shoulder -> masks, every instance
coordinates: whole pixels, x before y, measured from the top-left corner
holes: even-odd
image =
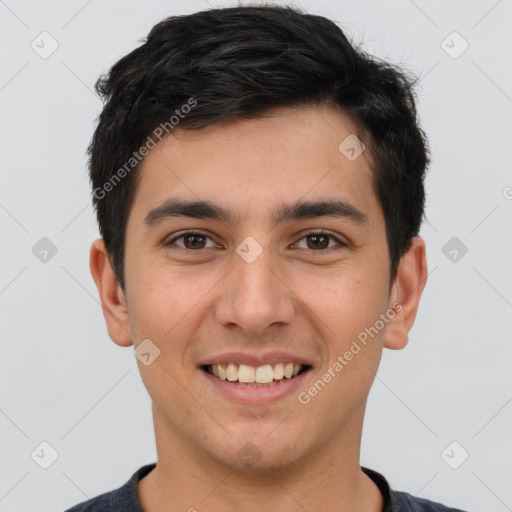
[[[394,496],[396,500],[397,508],[397,512],[467,512],[460,509],[448,507],[442,504],[425,499],[416,497],[404,492],[398,492],[394,491]]]
[[[65,512],[142,512],[137,493],[137,483],[152,470],[157,465],[153,463],[144,466],[135,471],[126,483],[117,489],[101,494],[91,499],[82,502],[66,510]]]
[[[404,492],[395,491],[390,487],[389,483],[383,475],[374,470],[362,466],[363,472],[367,474],[375,483],[381,492],[384,498],[384,505],[383,512],[467,512],[460,509],[448,507],[442,504],[425,499],[416,497],[408,493]]]
[[[116,494],[118,494],[118,490],[114,490],[100,495],[86,501],[80,503],[66,510],[65,512],[113,512],[117,509],[113,507],[115,507],[116,499]]]

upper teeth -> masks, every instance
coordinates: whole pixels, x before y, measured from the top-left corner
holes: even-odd
[[[274,380],[281,380],[283,377],[290,378],[297,375],[302,368],[302,365],[290,363],[287,364],[279,363],[273,366],[269,365],[264,365],[256,367],[243,364],[239,365],[232,363],[226,364],[218,364],[210,365],[213,374],[223,380],[244,382],[242,383],[268,383]]]

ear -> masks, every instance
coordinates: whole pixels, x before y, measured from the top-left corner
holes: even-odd
[[[117,344],[121,346],[129,346],[133,344],[126,300],[118,280],[111,266],[108,253],[105,246],[103,239],[99,238],[93,242],[90,251],[90,270],[99,292],[102,308],[110,338]]]
[[[396,350],[404,348],[408,341],[408,333],[414,323],[419,305],[420,298],[426,284],[428,272],[427,268],[425,242],[421,237],[414,237],[411,248],[401,258],[396,278],[393,284],[390,296],[390,308],[396,303],[395,315],[388,323],[385,334],[384,347]]]

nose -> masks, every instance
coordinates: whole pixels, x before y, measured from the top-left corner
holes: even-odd
[[[255,337],[263,336],[270,326],[277,324],[289,324],[292,320],[296,310],[296,300],[284,270],[278,263],[271,253],[270,249],[264,249],[260,255],[252,262],[234,253],[233,262],[234,267],[221,282],[215,313],[217,321],[225,327],[232,328],[236,326],[244,331],[246,335]]]

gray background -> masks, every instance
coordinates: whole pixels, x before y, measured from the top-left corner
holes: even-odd
[[[0,217],[2,238],[0,268],[0,511],[57,511],[123,484],[138,467],[156,460],[149,399],[139,375],[132,349],[118,347],[108,337],[88,263],[90,244],[98,235],[90,199],[85,153],[101,104],[91,89],[99,74],[138,44],[152,26],[165,17],[235,2],[195,1],[0,1],[0,74],[1,158]],[[472,511],[500,512],[512,509],[512,379],[511,375],[512,281],[512,171],[510,154],[512,101],[511,42],[512,0],[452,1],[403,0],[383,1],[301,1],[298,5],[311,12],[334,18],[357,43],[362,41],[369,52],[403,64],[422,77],[418,91],[421,121],[430,139],[433,161],[427,180],[427,219],[420,232],[426,241],[430,275],[408,346],[402,351],[386,351],[369,398],[360,463],[385,474],[393,488]],[[49,51],[51,42],[44,30],[59,44],[57,50],[45,60],[31,46],[32,41]],[[51,240],[58,252],[40,261],[43,236]],[[46,441],[59,455],[47,470],[39,467],[52,461]],[[466,450],[470,457],[455,470],[462,460]]]

